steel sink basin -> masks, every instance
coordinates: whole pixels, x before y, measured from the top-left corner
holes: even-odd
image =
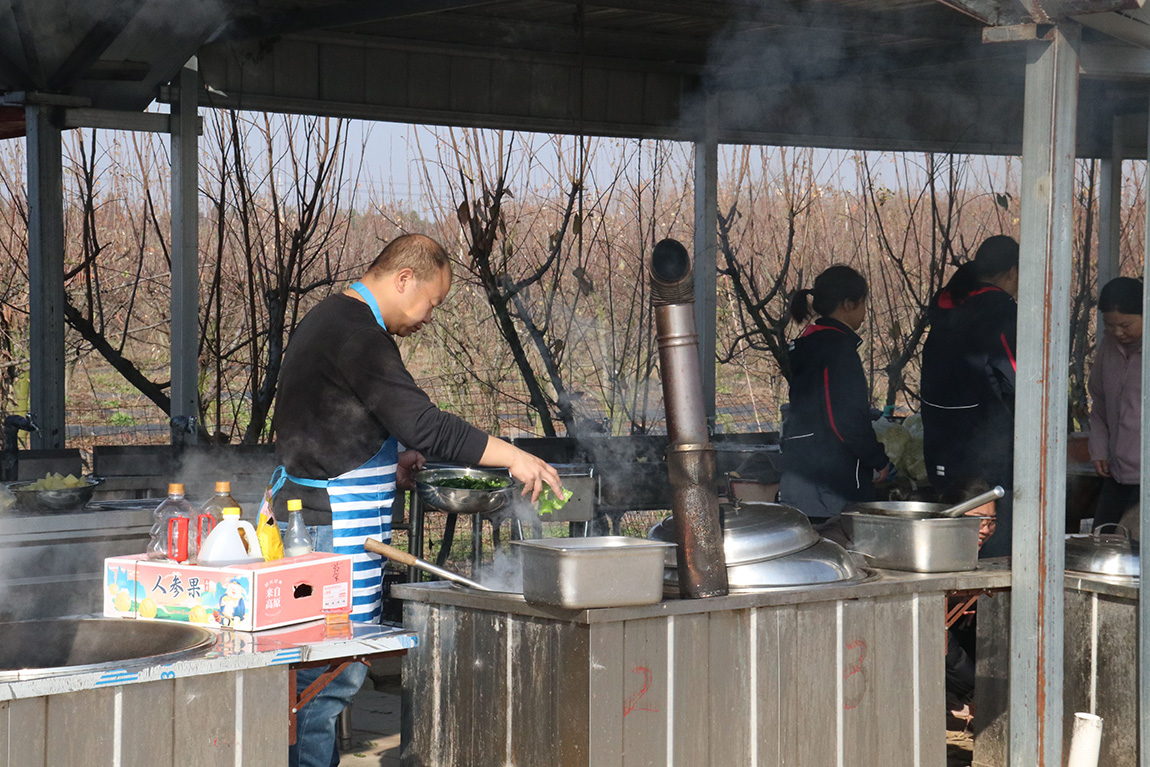
[[[115,619],[77,619],[63,618],[0,623],[0,683],[121,668],[126,665],[150,665],[169,662],[202,654],[214,645],[216,635],[203,627],[184,624]]]

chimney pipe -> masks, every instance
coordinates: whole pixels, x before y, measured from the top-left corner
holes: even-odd
[[[651,257],[652,303],[654,311],[669,442],[666,460],[672,492],[672,511],[677,548],[677,561],[681,596],[687,599],[727,595],[728,585],[715,476],[715,453],[707,430],[694,310],[694,277],[687,248],[674,239],[665,239],[656,244]]]

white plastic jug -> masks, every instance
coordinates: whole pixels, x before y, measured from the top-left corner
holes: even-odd
[[[223,520],[216,525],[201,545],[197,563],[204,566],[220,567],[264,561],[253,525],[240,519],[240,508],[231,507],[223,510]]]

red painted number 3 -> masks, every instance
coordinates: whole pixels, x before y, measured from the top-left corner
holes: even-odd
[[[650,687],[651,677],[651,671],[645,667],[636,666],[631,669],[632,674],[640,675],[641,679],[641,687],[630,695],[624,703],[623,716],[625,717],[633,711],[639,711],[658,712],[659,708],[647,708],[639,705],[640,700],[644,697]]]
[[[843,706],[845,710],[850,710],[858,707],[867,693],[867,679],[866,672],[863,666],[868,652],[866,643],[862,640],[854,640],[846,644],[847,653],[844,657],[843,686]]]

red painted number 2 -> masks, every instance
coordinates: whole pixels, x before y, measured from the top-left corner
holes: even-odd
[[[658,712],[659,708],[647,708],[639,705],[640,700],[644,697],[650,687],[651,677],[651,671],[645,667],[636,666],[631,669],[632,674],[640,675],[642,680],[641,687],[630,695],[624,703],[623,716],[625,717],[633,711],[639,711]]]
[[[858,707],[867,693],[867,678],[864,666],[868,651],[866,642],[862,640],[854,640],[846,644],[847,653],[844,657],[843,686],[843,706],[845,710],[850,710]]]

